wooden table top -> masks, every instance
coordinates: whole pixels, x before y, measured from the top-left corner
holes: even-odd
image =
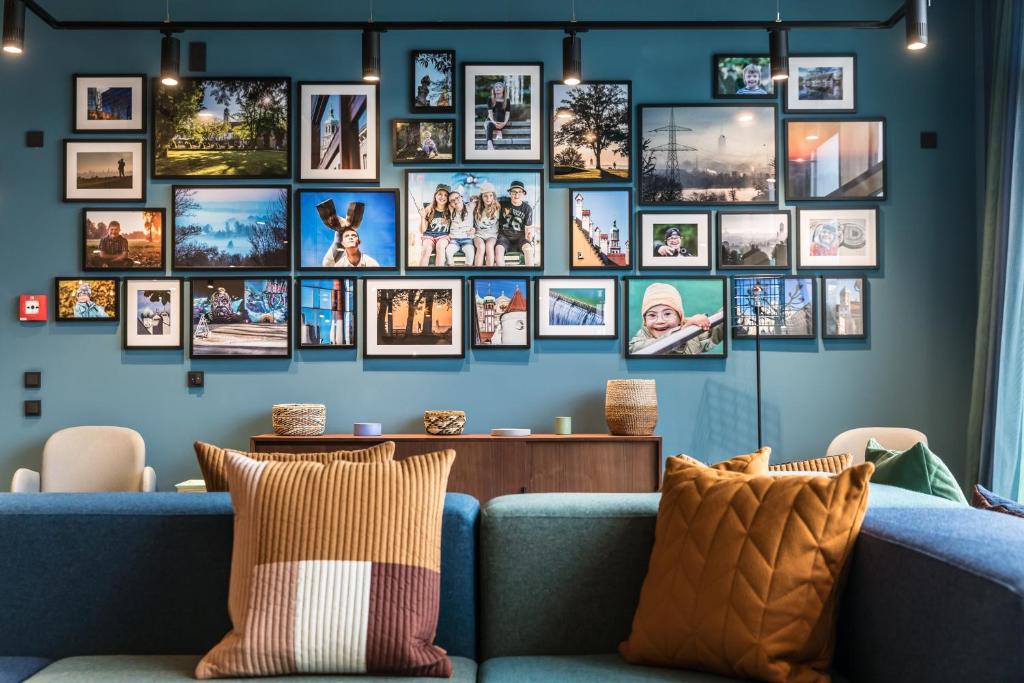
[[[536,433],[525,436],[494,436],[487,434],[435,435],[423,433],[419,434],[406,433],[402,434],[383,434],[375,436],[358,436],[351,434],[326,434],[315,436],[283,436],[271,433],[252,436],[253,440],[278,441],[302,441],[311,440],[315,441],[332,440],[359,441],[410,441],[450,441],[454,440],[471,441],[528,440],[537,441],[661,441],[661,435],[624,436],[605,434],[588,434],[584,433],[565,435],[545,433]]]

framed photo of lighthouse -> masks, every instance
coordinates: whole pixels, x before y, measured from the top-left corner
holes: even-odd
[[[632,190],[628,188],[611,189],[570,189],[571,213],[569,230],[570,270],[627,270],[632,268],[632,221],[633,211]]]
[[[403,278],[368,278],[364,280],[364,358],[464,358],[464,282],[462,278]]]
[[[693,204],[712,205],[777,204],[776,104],[750,102],[742,104],[667,104],[639,105],[638,110],[639,131],[637,155],[640,180],[640,203],[648,205],[670,205]]]
[[[399,190],[387,188],[362,188],[358,189],[300,189],[295,191],[296,213],[298,229],[297,246],[297,261],[299,270],[397,270],[399,266]]]
[[[535,281],[535,336],[539,339],[549,338],[554,339],[614,339],[618,337],[618,279],[614,277],[581,278],[573,277],[538,277]]]
[[[357,281],[354,277],[336,278],[323,278],[303,277],[296,280],[296,347],[300,349],[318,349],[341,348],[354,349],[356,345],[357,313]]]
[[[302,82],[298,84],[300,104],[297,108],[299,119],[298,181],[346,181],[379,182],[380,156],[379,85],[360,81],[356,82]]]
[[[525,277],[503,277],[499,278],[475,277],[469,280],[471,315],[471,346],[475,349],[530,349],[530,280]]]
[[[507,162],[542,163],[542,138],[543,63],[538,62],[525,63],[467,63],[463,65],[463,137],[462,154],[464,162]]]

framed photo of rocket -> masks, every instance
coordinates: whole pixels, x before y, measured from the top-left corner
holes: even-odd
[[[475,277],[469,279],[469,286],[471,313],[471,346],[475,349],[530,349],[530,280],[526,277]]]
[[[190,282],[191,358],[259,358],[266,359],[291,357],[291,278],[286,276],[278,277],[219,277],[193,278]]]

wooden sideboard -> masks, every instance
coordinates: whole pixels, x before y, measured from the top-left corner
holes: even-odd
[[[570,435],[536,434],[524,437],[496,437],[480,434],[467,434],[455,436],[435,436],[424,434],[387,434],[371,437],[337,434],[306,437],[296,437],[266,434],[251,437],[250,447],[253,452],[316,452],[359,449],[385,441],[394,441],[396,445],[395,459],[450,448],[458,452],[449,480],[448,491],[471,494],[482,502],[501,495],[532,492],[653,492],[659,489],[662,454],[661,436],[618,436],[602,434],[576,434]]]

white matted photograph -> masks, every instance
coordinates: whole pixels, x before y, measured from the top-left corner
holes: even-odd
[[[856,68],[856,56],[852,54],[844,55],[790,55],[789,60],[789,78],[786,86],[785,107],[786,113],[803,111],[816,112],[833,111],[850,113],[856,110],[855,88]]]
[[[463,161],[542,162],[541,107],[543,96],[542,63],[526,63],[464,64],[463,97]]]
[[[364,288],[364,357],[393,358],[439,357],[458,358],[464,357],[464,282],[462,278],[366,278]]]
[[[839,268],[879,268],[878,235],[879,211],[877,207],[865,208],[848,208],[834,207],[822,209],[797,208],[797,267],[818,269]]]
[[[299,180],[344,181],[379,181],[379,85],[360,82],[299,82]]]
[[[148,279],[125,279],[124,284],[124,304],[123,349],[182,349],[184,344],[184,280],[180,278],[152,278]]]
[[[74,88],[74,132],[140,133],[145,131],[146,74],[109,75],[77,74],[73,76]]]
[[[614,278],[541,277],[536,280],[535,291],[535,334],[537,338],[582,338],[613,339],[618,337],[617,309],[618,280]]]
[[[689,269],[706,270],[711,268],[711,251],[710,232],[711,212],[639,212],[639,266],[641,270],[654,269]]]
[[[146,187],[145,176],[145,140],[114,140],[64,140],[64,202],[89,201],[128,202],[145,200]]]

